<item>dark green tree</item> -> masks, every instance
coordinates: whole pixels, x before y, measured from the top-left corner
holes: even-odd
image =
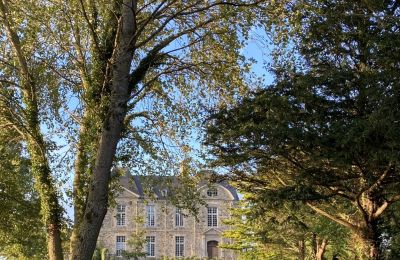
[[[264,198],[257,198],[254,193],[248,193],[240,203],[240,207],[232,209],[232,218],[226,221],[233,228],[223,234],[233,242],[222,246],[231,249],[238,250],[241,259],[315,259],[320,260],[338,254],[348,258],[354,254],[350,251],[345,249],[351,247],[349,240],[350,239],[349,232],[343,227],[321,216],[312,214],[311,210],[301,204],[296,202],[276,203],[265,203]]]
[[[274,62],[275,84],[255,93],[252,98],[243,99],[234,107],[222,110],[212,116],[209,122],[207,143],[216,157],[215,165],[231,167],[230,178],[236,180],[242,189],[251,192],[256,192],[268,202],[281,203],[288,201],[300,201],[317,213],[348,228],[362,241],[365,256],[371,259],[380,259],[381,253],[379,248],[383,230],[380,226],[386,211],[400,200],[399,154],[400,148],[400,103],[399,66],[400,57],[399,10],[397,1],[343,1],[326,0],[305,2],[290,1],[283,6],[290,24],[286,27],[275,23],[274,32],[277,35],[289,27],[291,37],[288,46],[293,55],[279,56]],[[274,20],[269,20],[267,25],[274,24]]]

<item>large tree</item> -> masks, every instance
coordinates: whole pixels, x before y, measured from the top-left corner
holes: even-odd
[[[315,212],[350,229],[362,241],[365,248],[365,256],[371,259],[380,259],[379,243],[382,232],[380,224],[387,209],[400,200],[399,154],[400,150],[400,98],[399,71],[400,62],[399,7],[397,1],[344,1],[324,0],[286,3],[283,7],[289,22],[286,27],[269,20],[278,36],[284,30],[291,30],[292,36],[288,45],[293,54],[281,55],[274,62],[275,84],[257,92],[250,98],[243,99],[234,107],[220,111],[210,118],[208,129],[208,141],[216,158],[215,165],[231,167],[231,178],[240,181],[239,185],[248,192],[256,191],[266,199],[277,203],[290,200],[301,201]]]
[[[162,138],[168,134],[161,131],[172,131],[171,136],[182,133],[182,123],[191,121],[190,117],[194,115],[200,96],[210,97],[210,92],[220,96],[229,96],[229,91],[236,92],[226,87],[232,80],[240,84],[239,55],[238,48],[242,44],[235,35],[242,33],[241,26],[233,22],[240,18],[247,18],[245,13],[239,13],[240,8],[255,5],[251,2],[197,1],[192,2],[168,1],[143,2],[125,0],[108,2],[78,1],[71,5],[71,10],[65,10],[71,17],[69,23],[75,45],[76,61],[83,87],[82,92],[84,99],[82,120],[75,167],[74,187],[75,211],[74,228],[71,243],[70,257],[74,259],[89,259],[93,252],[102,222],[107,210],[111,169],[119,140],[124,136],[130,138],[131,153],[141,149],[150,151],[150,156],[161,157],[163,150],[154,149],[154,136],[160,136],[161,144],[165,144]],[[184,149],[185,145],[180,142],[181,135],[166,145],[177,145],[172,142],[178,140],[178,149]],[[80,32],[87,30],[87,39],[80,39]],[[86,150],[87,144],[94,150]],[[89,172],[89,177],[85,177],[85,172]],[[81,15],[76,18],[75,12]]]
[[[12,108],[7,118],[14,128],[18,128],[25,142],[29,144],[29,155],[33,165],[39,165],[41,171],[35,170],[42,206],[49,224],[49,258],[61,260],[60,225],[60,209],[54,182],[56,163],[67,173],[70,166],[59,147],[65,146],[74,159],[74,179],[73,183],[74,221],[69,258],[74,259],[90,259],[93,253],[100,228],[108,208],[111,172],[114,163],[123,159],[129,162],[134,170],[150,169],[151,162],[160,163],[160,168],[170,171],[190,152],[188,139],[192,134],[190,124],[197,125],[199,117],[208,107],[228,102],[243,88],[241,67],[246,68],[246,64],[240,54],[240,48],[247,36],[254,13],[247,9],[256,6],[259,1],[176,1],[172,0],[148,1],[94,1],[90,0],[56,1],[36,1],[29,5],[18,1],[9,2],[4,0],[1,5],[3,27],[7,33],[0,38],[6,52],[2,60],[2,72],[7,84],[7,104]],[[63,98],[57,100],[52,97],[58,95]]]
[[[57,99],[57,91],[53,79],[41,58],[45,58],[49,64],[53,62],[51,53],[47,53],[46,47],[43,43],[44,34],[36,18],[45,15],[44,10],[36,1],[25,2],[23,6],[3,0],[0,3],[0,27],[2,28],[0,44],[1,48],[0,59],[0,114],[1,128],[14,130],[7,132],[11,139],[16,139],[25,143],[30,162],[30,173],[34,176],[36,189],[40,198],[41,212],[48,235],[48,258],[53,259],[62,259],[61,232],[61,226],[63,209],[60,204],[57,190],[51,170],[49,159],[49,152],[51,145],[45,137],[42,126],[51,122],[50,118],[52,114],[55,121],[57,113],[53,113],[57,108],[50,105],[57,103],[51,101]],[[30,6],[27,12],[26,6]]]

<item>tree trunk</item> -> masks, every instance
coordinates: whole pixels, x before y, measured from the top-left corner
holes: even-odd
[[[61,234],[60,230],[61,228],[54,223],[50,223],[47,225],[48,239],[48,251],[49,259],[52,260],[63,260],[63,251],[62,247]]]
[[[379,246],[377,241],[376,238],[372,237],[362,237],[363,244],[364,248],[364,253],[368,258],[370,260],[376,260],[381,259],[379,250]]]
[[[83,175],[85,174],[85,170],[87,165],[87,156],[85,153],[83,138],[84,133],[86,130],[85,125],[81,125],[79,133],[79,141],[77,147],[77,152],[74,167],[73,195],[74,213],[74,224],[70,239],[70,249],[75,248],[78,242],[78,232],[80,224],[82,221],[82,215],[83,217],[85,203],[84,202],[84,196]],[[84,120],[86,119],[85,115],[83,119]]]
[[[317,237],[317,234],[313,233],[312,240],[312,246],[314,258],[317,260],[322,260],[325,252],[326,251],[326,247],[328,243],[328,240],[324,238],[322,241],[319,241]]]
[[[365,221],[363,225],[360,229],[358,233],[359,238],[360,238],[363,243],[363,247],[364,255],[367,259],[372,260],[376,260],[381,259],[379,248],[379,240],[380,234],[377,222],[377,220],[373,218],[371,215],[365,215],[364,221]]]
[[[363,242],[364,251],[364,255],[370,260],[377,259],[381,259],[379,249],[379,238],[380,234],[378,224],[378,219],[380,215],[381,215],[383,211],[377,216],[376,213],[378,206],[377,199],[369,193],[367,192],[361,196],[360,203],[364,210],[364,224],[361,226],[359,234],[360,237]]]
[[[110,105],[102,129],[100,141],[93,174],[90,185],[84,214],[82,221],[78,228],[76,242],[71,249],[70,259],[78,260],[90,260],[95,249],[98,235],[104,218],[107,212],[108,202],[109,183],[111,172],[111,168],[122,129],[124,119],[127,112],[127,104],[129,97],[129,78],[133,51],[131,47],[135,29],[135,23],[133,11],[135,9],[135,2],[131,0],[124,0],[122,6],[122,12],[120,34],[117,41],[113,56],[114,58],[112,66],[112,84]]]
[[[299,260],[304,260],[305,258],[305,243],[303,238],[302,240],[298,241],[299,256],[298,257]]]
[[[318,244],[316,253],[315,257],[316,255],[316,260],[322,260],[324,256],[325,250],[326,252],[326,247],[328,243],[327,239],[323,239],[321,243]]]
[[[57,191],[55,187],[46,155],[46,148],[41,134],[39,131],[39,126],[34,127],[32,124],[38,120],[33,119],[28,122],[31,134],[28,143],[28,150],[30,157],[32,168],[36,183],[36,189],[39,193],[41,205],[41,214],[43,215],[44,221],[47,231],[48,255],[50,260],[63,260],[63,255],[61,239],[61,224],[62,210],[60,204],[59,206]],[[28,112],[31,107],[27,104]]]
[[[57,191],[54,182],[46,154],[47,150],[40,128],[38,118],[38,110],[36,98],[36,93],[34,84],[32,83],[31,93],[27,92],[24,96],[24,101],[26,105],[26,116],[27,126],[29,133],[27,134],[28,152],[30,156],[31,166],[32,172],[35,178],[36,184],[36,189],[39,194],[41,206],[41,211],[47,231],[48,255],[50,260],[63,260],[63,255],[61,239],[61,227],[62,209],[59,204]]]
[[[23,116],[26,126],[24,136],[28,146],[28,151],[30,158],[32,172],[34,176],[38,193],[40,198],[41,212],[47,232],[48,256],[50,260],[63,260],[63,254],[61,240],[61,224],[62,210],[59,204],[57,190],[55,187],[47,156],[47,147],[40,129],[39,116],[39,110],[37,102],[37,93],[38,91],[34,76],[30,72],[30,67],[24,53],[19,36],[13,29],[14,25],[8,9],[8,5],[7,1],[0,1],[0,11],[2,15],[2,21],[4,25],[15,56],[18,63],[18,70],[21,83],[21,90],[25,107]]]

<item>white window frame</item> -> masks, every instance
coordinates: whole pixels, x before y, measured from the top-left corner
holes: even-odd
[[[184,246],[185,241],[184,236],[175,236],[175,257],[184,257],[184,252],[185,244]]]
[[[208,189],[207,192],[207,196],[210,197],[217,197],[218,195],[218,189],[216,187],[212,187]]]
[[[155,206],[153,205],[147,205],[146,208],[146,226],[150,227],[154,227],[155,225]]]
[[[118,257],[122,257],[122,253],[126,250],[126,237],[124,236],[116,236],[116,256]]]
[[[175,226],[178,227],[183,227],[184,225],[184,217],[182,213],[182,209],[176,208],[175,217]]]
[[[146,256],[151,257],[155,257],[155,236],[146,236]]]
[[[126,207],[125,205],[117,204],[116,224],[116,226],[126,226]]]
[[[210,227],[217,227],[218,225],[218,208],[216,207],[207,207],[207,226]]]

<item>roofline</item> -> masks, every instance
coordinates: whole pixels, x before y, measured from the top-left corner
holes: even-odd
[[[227,188],[223,185],[219,183],[211,183],[209,184],[205,184],[198,188],[197,190],[199,191],[205,187],[209,187],[210,184],[214,185],[217,184],[226,190],[234,201],[237,200],[237,199],[232,192],[232,191]]]
[[[142,197],[140,195],[132,191],[121,185],[121,187],[130,193],[134,195],[139,198]]]

